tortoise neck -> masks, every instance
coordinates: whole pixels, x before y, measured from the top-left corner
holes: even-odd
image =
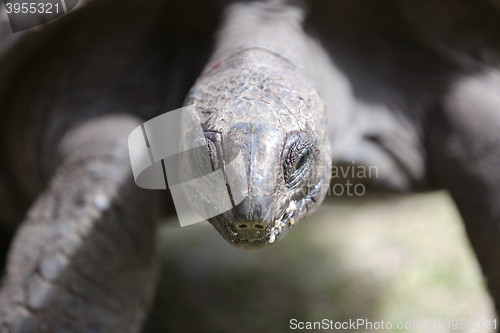
[[[226,17],[223,25],[217,36],[217,45],[215,53],[207,67],[212,66],[214,62],[220,62],[248,49],[260,49],[275,54],[296,66],[309,72],[311,65],[309,54],[310,40],[303,30],[302,26],[304,15],[303,9],[291,5],[271,3],[257,3],[238,3],[229,7],[226,13]]]

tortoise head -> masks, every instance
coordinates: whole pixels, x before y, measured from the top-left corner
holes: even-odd
[[[190,198],[191,204],[198,209],[215,205],[222,198],[229,195],[232,208],[208,219],[209,221],[229,243],[242,250],[256,251],[276,243],[299,221],[315,211],[325,197],[323,187],[329,185],[331,172],[330,146],[324,104],[317,91],[314,80],[300,69],[284,63],[274,55],[262,50],[250,50],[238,54],[217,65],[216,70],[206,70],[189,94],[186,104],[195,106],[204,134],[204,144],[212,170],[221,170],[225,184],[221,193],[214,190],[212,196]],[[190,166],[186,165],[184,172],[190,172]]]

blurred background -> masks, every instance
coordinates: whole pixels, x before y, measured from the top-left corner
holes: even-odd
[[[447,192],[434,192],[426,194],[404,195],[365,196],[355,201],[330,195],[313,216],[300,222],[276,247],[253,253],[244,252],[232,247],[207,223],[181,228],[175,218],[162,221],[159,236],[159,246],[163,267],[155,307],[144,329],[145,333],[168,332],[289,332],[291,319],[305,322],[326,319],[343,322],[358,319],[388,322],[423,322],[425,330],[402,329],[395,332],[418,331],[449,332],[445,329],[427,330],[428,321],[451,319],[494,319],[493,303],[486,290],[479,266],[470,247],[458,212]],[[487,329],[475,330],[464,329],[460,332],[494,332]]]

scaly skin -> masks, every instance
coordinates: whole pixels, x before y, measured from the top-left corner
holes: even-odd
[[[310,38],[302,30],[303,11],[293,6],[259,4],[235,4],[228,9],[227,18],[220,32],[220,38],[215,53],[189,94],[186,104],[195,104],[207,139],[213,143],[216,151],[212,160],[222,159],[226,164],[242,152],[247,187],[244,191],[247,197],[241,204],[209,221],[229,243],[242,250],[255,251],[270,246],[283,238],[293,225],[313,212],[323,200],[326,192],[321,189],[329,184],[331,164],[329,134],[324,102],[319,93],[316,81],[312,76],[314,55],[309,53]],[[304,167],[299,176],[292,181],[285,179],[293,172],[304,151]],[[204,202],[210,203],[210,198],[194,198],[193,203]],[[189,165],[183,170],[190,173]],[[296,209],[286,211],[291,206]]]
[[[13,241],[0,296],[0,328],[16,332],[137,332],[140,328],[152,300],[157,266],[155,257],[155,204],[152,193],[138,188],[133,181],[129,164],[127,138],[130,131],[141,123],[137,118],[126,116],[110,116],[82,124],[78,129],[68,133],[59,149],[65,160],[57,170],[48,187],[30,208]]]

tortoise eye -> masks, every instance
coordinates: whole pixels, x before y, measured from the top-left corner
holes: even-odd
[[[303,151],[302,154],[299,159],[295,168],[297,170],[303,168],[309,160],[310,156],[310,149],[307,149]]]
[[[284,157],[283,166],[284,178],[287,186],[291,187],[297,184],[303,177],[310,164],[312,152],[312,147],[309,141],[302,138],[295,134],[287,143],[284,150]]]

